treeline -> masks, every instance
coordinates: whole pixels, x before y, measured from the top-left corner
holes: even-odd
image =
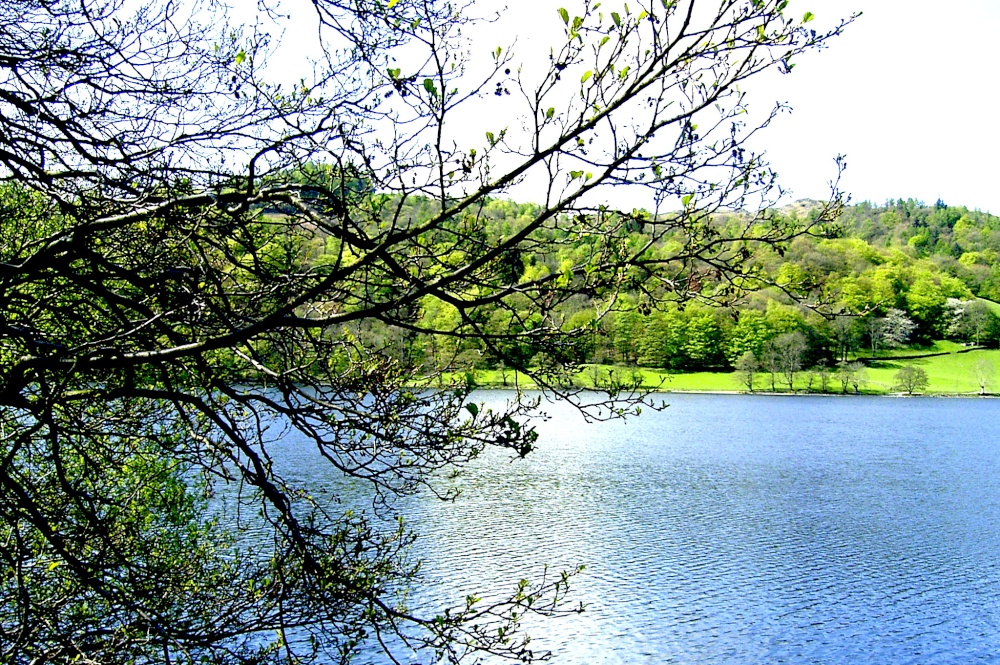
[[[996,346],[1000,340],[1000,323],[989,301],[1000,296],[1000,218],[966,208],[899,200],[876,206],[867,202],[848,207],[824,238],[805,234],[784,247],[759,246],[746,261],[748,294],[735,301],[719,297],[723,285],[713,282],[712,271],[689,267],[688,280],[697,284],[683,301],[638,282],[610,301],[600,293],[578,293],[544,312],[532,310],[527,297],[523,309],[481,307],[465,313],[437,298],[424,298],[412,311],[413,328],[403,330],[370,321],[350,332],[379,342],[390,352],[426,366],[428,371],[447,368],[486,368],[605,363],[675,370],[732,369],[751,361],[774,369],[780,361],[784,367],[833,366],[855,356],[877,355],[898,346],[950,339],[973,345]],[[475,212],[474,219],[454,220],[455,234],[442,233],[440,248],[427,245],[436,270],[468,262],[472,245],[489,246],[493,240],[517,234],[538,210],[534,205],[491,199]],[[551,230],[520,254],[502,257],[495,267],[514,282],[561,275],[569,265],[580,265],[590,250],[587,237],[573,237]],[[354,191],[371,199],[374,224],[416,224],[436,213],[434,201],[418,199],[400,211],[391,197]],[[578,331],[572,343],[549,349],[507,340],[499,348],[488,345],[489,334],[547,327]],[[317,234],[300,251],[316,266],[345,260],[335,239]],[[638,214],[622,228],[622,251],[650,244],[651,239]],[[683,239],[668,234],[657,238],[647,251],[651,257],[670,254]],[[807,201],[778,212],[790,225],[815,213]],[[708,221],[719,234],[744,221],[736,214]],[[424,335],[420,329],[455,330],[456,335]],[[472,326],[480,332],[474,335],[461,334]],[[455,237],[467,238],[466,246],[455,242]]]
[[[911,199],[891,200],[880,206],[865,202],[846,208],[839,222],[847,236],[861,239],[878,248],[898,248],[914,258],[928,258],[943,271],[959,278],[977,295],[994,300],[1000,299],[1000,217],[959,206],[949,206],[939,199],[933,206]]]

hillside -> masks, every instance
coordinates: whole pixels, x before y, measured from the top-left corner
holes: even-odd
[[[610,364],[672,370],[732,369],[742,361],[770,368],[828,366],[859,356],[885,356],[899,346],[944,340],[995,347],[1000,337],[996,308],[983,299],[1000,299],[1000,218],[966,208],[899,200],[879,206],[866,202],[846,207],[835,225],[817,234],[804,234],[783,245],[753,245],[740,289],[718,282],[709,266],[663,263],[674,271],[672,285],[633,272],[623,276],[626,291],[613,301],[600,292],[574,291],[545,311],[517,310],[482,307],[463,320],[454,307],[440,300],[425,297],[411,313],[414,326],[406,330],[370,323],[353,332],[379,341],[387,351],[426,366],[427,370],[542,367],[554,360],[576,364]],[[441,251],[428,247],[438,266],[461,266],[475,249],[454,243],[454,236],[482,246],[517,233],[537,211],[537,206],[493,199],[467,218],[455,221],[455,236],[441,235]],[[585,261],[591,248],[586,237],[572,237],[550,229],[527,251],[504,257],[495,266],[512,280],[525,281],[547,275],[558,279],[565,267]],[[546,326],[577,331],[572,344],[541,350],[508,342],[503,348],[486,348],[481,340],[464,336],[461,331],[474,324],[488,335],[491,330],[531,330]],[[652,236],[656,221],[638,214],[621,222],[623,251],[649,246],[644,255],[653,258],[674,256],[686,238],[669,232]],[[793,225],[813,217],[819,202],[801,201],[777,211],[768,223]],[[304,251],[313,265],[343,259],[331,238],[312,237]],[[435,213],[435,203],[421,200],[399,212],[384,196],[378,204],[415,224]],[[737,215],[719,215],[704,223],[709,232],[722,235],[746,222]],[[455,335],[423,335],[421,329],[455,329]]]

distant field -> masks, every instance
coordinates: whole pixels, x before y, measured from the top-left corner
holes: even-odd
[[[949,394],[979,393],[980,388],[977,378],[977,365],[981,362],[988,363],[992,368],[990,385],[986,388],[990,392],[1000,392],[1000,350],[978,350],[966,353],[902,361],[893,361],[882,363],[868,370],[873,387],[877,386],[880,391],[890,391],[893,383],[893,376],[903,365],[914,365],[922,368],[927,372],[929,380],[928,393]]]
[[[923,368],[928,374],[929,383],[926,394],[978,394],[980,390],[977,375],[977,363],[986,362],[991,368],[987,392],[1000,393],[1000,350],[976,350],[967,353],[903,360],[877,362],[866,370],[866,378],[861,391],[868,394],[886,394],[899,391],[895,386],[895,374],[907,364]],[[667,375],[662,388],[666,390],[689,391],[745,391],[746,387],[735,372],[697,372]],[[770,391],[770,375],[762,372],[755,381],[755,391]],[[805,391],[809,389],[808,372],[799,372],[794,383],[796,391]],[[841,393],[841,385],[835,376],[831,376],[828,391]],[[779,391],[787,391],[787,384],[780,375],[775,382]],[[819,380],[814,377],[811,388],[812,392],[819,392]],[[652,381],[646,381],[647,386],[653,386]],[[648,372],[653,377],[659,373]],[[850,386],[847,391],[854,392]]]
[[[909,346],[904,348],[886,349],[880,349],[874,358],[882,358],[906,356],[915,356],[939,353],[954,353],[967,348],[957,342],[945,340],[938,340],[927,346]],[[852,357],[864,360],[872,358],[870,350],[864,350],[862,349]]]
[[[987,387],[988,393],[1000,393],[1000,350],[979,350],[957,353],[963,346],[950,342],[939,342],[931,347],[919,347],[898,355],[914,355],[931,352],[946,352],[947,355],[919,358],[878,361],[866,369],[866,378],[861,391],[866,394],[887,394],[899,391],[895,386],[895,374],[903,367],[909,365],[920,367],[927,372],[929,383],[926,393],[952,395],[979,394],[978,371],[982,362],[989,371],[990,381]],[[621,381],[640,377],[645,388],[664,391],[690,391],[727,392],[746,391],[746,387],[735,372],[668,372],[644,368],[618,367],[603,364],[597,368],[598,376],[605,382],[612,371]],[[499,370],[477,370],[474,376],[476,384],[483,386],[503,387],[503,380]],[[809,384],[809,372],[805,371],[797,373],[794,385],[796,392],[820,392],[820,382],[816,376]],[[573,378],[574,385],[581,387],[593,387],[595,368],[588,367]],[[534,384],[513,372],[507,372],[507,387],[535,388]],[[762,372],[756,376],[754,389],[758,392],[771,391],[770,374]],[[827,392],[841,393],[841,385],[836,376],[831,375]],[[778,392],[787,392],[787,384],[782,376],[777,376],[775,384]]]

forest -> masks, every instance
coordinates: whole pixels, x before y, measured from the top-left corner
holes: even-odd
[[[889,358],[898,346],[928,346],[935,340],[951,340],[973,347],[996,347],[1000,338],[1000,324],[993,301],[1000,298],[1000,217],[962,207],[899,199],[878,205],[868,202],[844,206],[836,222],[798,236],[786,245],[760,245],[748,256],[744,272],[736,281],[704,261],[686,264],[671,281],[659,282],[632,265],[620,291],[575,294],[545,312],[526,297],[519,311],[483,306],[464,316],[441,297],[425,297],[410,314],[411,325],[404,327],[369,320],[346,331],[423,366],[428,375],[443,369],[515,369],[602,364],[683,371],[745,369],[750,365],[773,374],[811,367],[833,367],[854,358]],[[533,250],[507,254],[494,269],[524,283],[550,277],[557,285],[570,279],[563,271],[598,251],[584,234],[561,233],[557,228],[533,235]],[[457,237],[488,243],[513,236],[539,213],[537,206],[492,198],[461,220],[451,220]],[[689,234],[652,239],[642,230],[649,213],[639,210],[620,222],[629,227],[622,253],[639,252],[649,261],[681,255]],[[315,266],[344,260],[337,240],[304,228],[300,239],[283,238],[284,250]],[[483,343],[492,334],[534,330],[543,326],[581,332],[553,349],[506,339],[500,348]],[[769,226],[809,226],[821,204],[804,199],[774,211]],[[700,231],[707,238],[722,238],[746,229],[744,216],[733,213],[707,216]],[[429,199],[415,199],[400,212],[395,201],[369,193],[372,204],[419,221],[434,214],[437,206]],[[441,232],[441,263],[459,267],[468,258],[445,230]]]

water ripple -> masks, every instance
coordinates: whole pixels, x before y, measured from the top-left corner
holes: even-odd
[[[558,570],[587,565],[574,584],[572,600],[588,604],[585,614],[530,625],[537,645],[554,650],[559,664],[665,663],[710,665],[760,663],[1000,663],[1000,444],[983,423],[995,422],[1000,401],[785,398],[677,395],[668,411],[625,423],[586,426],[570,412],[553,406],[553,419],[539,424],[541,448],[526,460],[512,464],[505,455],[486,455],[454,482],[463,495],[453,504],[417,499],[404,508],[421,535],[417,552],[425,561],[425,585],[415,591],[415,600],[431,606],[474,592],[510,590],[520,578],[538,579],[546,565]]]

